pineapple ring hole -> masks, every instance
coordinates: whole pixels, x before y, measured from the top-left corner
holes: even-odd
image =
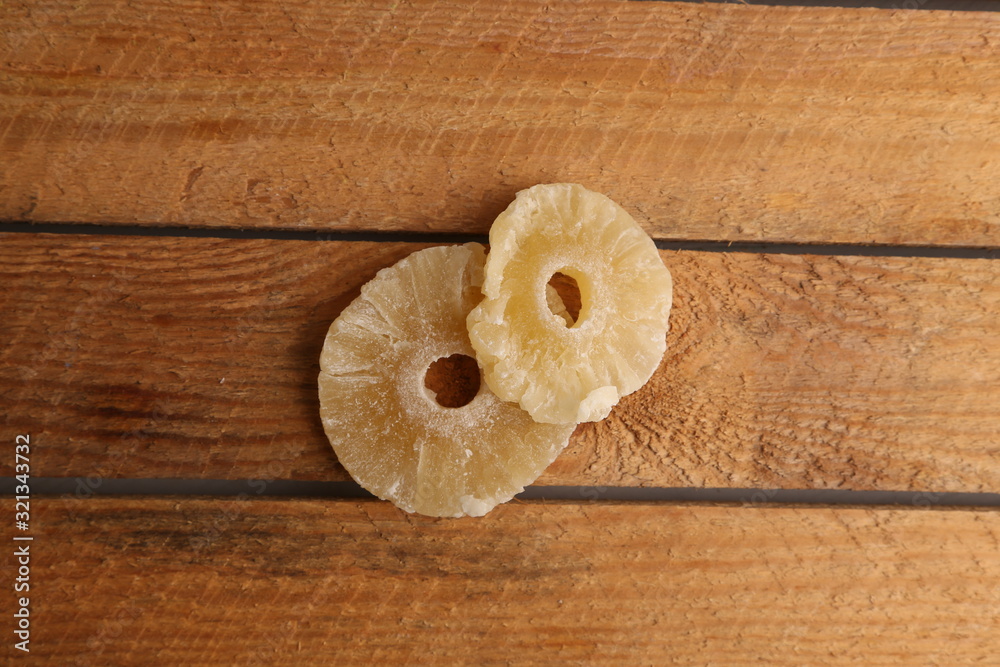
[[[566,323],[566,327],[572,327],[578,322],[580,313],[582,306],[582,296],[577,280],[571,276],[557,271],[549,279],[548,284],[556,291],[572,321]],[[556,315],[555,311],[551,311]]]
[[[425,374],[424,383],[425,388],[431,392],[440,406],[448,408],[458,408],[469,404],[479,392],[481,385],[481,379],[478,365],[475,359],[463,354],[454,354],[447,357],[441,357],[430,364]]]

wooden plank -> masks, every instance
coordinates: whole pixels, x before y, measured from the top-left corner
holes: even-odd
[[[628,208],[654,236],[670,239],[996,246],[1000,237],[1000,81],[994,69],[1000,54],[1000,15],[993,13],[743,6],[736,4],[429,0],[401,3],[188,2],[181,11],[172,2],[5,2],[0,51],[0,219],[195,226],[484,232],[518,190],[540,182],[573,181],[606,193]]]
[[[684,487],[823,488],[937,491],[994,491],[1000,487],[1000,351],[989,336],[1000,329],[1000,264],[992,260],[687,252],[661,253],[674,278],[675,292],[667,356],[649,384],[623,401],[604,422],[579,427],[569,447],[540,479],[539,484]],[[229,240],[188,238],[8,234],[0,237],[0,341],[0,421],[9,432],[29,432],[38,444],[32,472],[40,476],[244,479],[345,479],[321,430],[316,393],[319,354],[328,326],[371,276],[421,244]]]
[[[31,563],[32,657],[53,664],[148,664],[149,659],[168,664],[273,664],[293,656],[294,664],[607,664],[963,664],[990,664],[1000,649],[1000,512],[854,508],[747,508],[689,505],[592,504],[517,504],[502,506],[483,519],[437,520],[408,516],[383,502],[94,498],[86,501],[36,497]]]

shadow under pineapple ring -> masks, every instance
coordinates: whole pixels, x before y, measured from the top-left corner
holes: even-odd
[[[501,401],[483,382],[472,401],[460,407],[445,407],[426,386],[428,369],[438,360],[456,355],[473,356],[465,318],[479,299],[485,254],[479,243],[420,250],[378,273],[330,327],[320,359],[319,392],[323,427],[341,463],[363,488],[405,510],[433,516],[479,516],[516,495],[537,478],[566,445],[575,425],[538,424],[515,404]]]

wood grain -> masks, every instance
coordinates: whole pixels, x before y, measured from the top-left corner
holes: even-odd
[[[674,276],[675,291],[667,355],[649,385],[621,402],[606,421],[579,427],[568,448],[538,482],[549,485],[866,489],[932,491],[994,491],[1000,488],[1000,351],[990,336],[1000,329],[1000,264],[993,260],[688,252],[663,252],[662,257]],[[226,240],[189,238],[9,234],[0,236],[0,340],[0,421],[9,432],[31,432],[36,451],[33,475],[100,478],[345,479],[320,427],[316,383],[319,354],[328,326],[373,275],[422,244]],[[11,461],[2,461],[0,471],[9,475]]]
[[[519,189],[541,182],[578,181],[621,202],[656,238],[994,246],[1000,241],[1000,131],[1000,14],[750,6],[734,4],[586,2],[552,4],[534,0],[292,3],[280,1],[187,3],[47,0],[4,3],[4,29],[0,37],[0,219],[195,226],[483,232]]]
[[[437,520],[408,516],[382,502],[92,498],[84,501],[40,497],[36,505],[32,568],[32,659],[59,665],[148,664],[151,655],[164,664],[483,664],[858,664],[989,664],[1000,651],[1000,520],[998,512],[856,508],[743,508],[690,505],[588,504],[517,504],[502,506],[483,519]]]

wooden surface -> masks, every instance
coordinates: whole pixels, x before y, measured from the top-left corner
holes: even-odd
[[[4,2],[0,50],[0,219],[192,226],[484,232],[517,190],[542,182],[577,181],[622,203],[658,238],[808,242],[996,246],[1000,237],[1000,14],[635,2],[546,3],[524,0],[343,3],[222,2],[175,4],[171,2]]]
[[[750,664],[990,664],[1000,651],[1000,518],[999,512],[853,508],[756,508],[686,505],[520,503],[502,506],[483,519],[438,520],[409,516],[382,502],[186,499],[134,499],[118,497],[83,501],[52,498],[38,503],[34,566],[38,620],[36,659],[45,664],[144,664],[155,654],[157,664]]]
[[[925,509],[937,502],[1000,502],[1000,265],[995,254],[954,247],[1000,248],[1000,14],[650,2],[202,2],[41,0],[0,2],[0,442],[0,476],[13,474],[15,435],[31,435],[30,471],[35,482],[30,515],[32,632],[30,660],[51,665],[248,664],[992,664],[1000,653],[1000,512],[973,506]],[[666,358],[652,380],[600,423],[583,426],[538,484],[564,486],[565,502],[513,501],[481,519],[437,520],[403,514],[386,502],[274,497],[317,487],[274,480],[345,480],[317,419],[317,360],[328,325],[378,270],[448,234],[481,234],[521,187],[573,180],[614,197],[657,239],[715,242],[714,251],[663,250],[676,286]],[[603,486],[654,487],[647,497],[713,497],[715,486],[749,500],[743,505],[590,502]],[[15,556],[9,548],[0,563],[3,662],[14,663]],[[115,496],[109,480],[155,493],[157,477],[186,493],[247,486],[253,497]],[[133,224],[118,235],[78,224],[72,234],[2,233],[6,222]],[[816,489],[839,489],[839,500],[900,503],[895,507],[796,505]],[[196,238],[177,227],[254,228],[258,238]],[[13,502],[0,517],[0,540],[13,543]],[[315,240],[279,240],[278,229],[320,231]],[[752,254],[728,241],[762,241]],[[323,231],[363,231],[324,240]]]
[[[994,260],[868,257],[661,251],[676,283],[667,355],[649,384],[620,403],[606,421],[579,427],[570,446],[538,483],[561,485],[816,488],[986,492],[1000,487],[996,433],[1000,432],[1000,348],[983,334],[1000,330],[1000,265]],[[0,300],[6,344],[0,351],[0,423],[13,430],[33,428],[42,452],[34,474],[46,476],[261,479],[345,479],[319,423],[316,379],[320,349],[330,323],[375,272],[421,246],[416,244],[8,234],[0,245]]]

